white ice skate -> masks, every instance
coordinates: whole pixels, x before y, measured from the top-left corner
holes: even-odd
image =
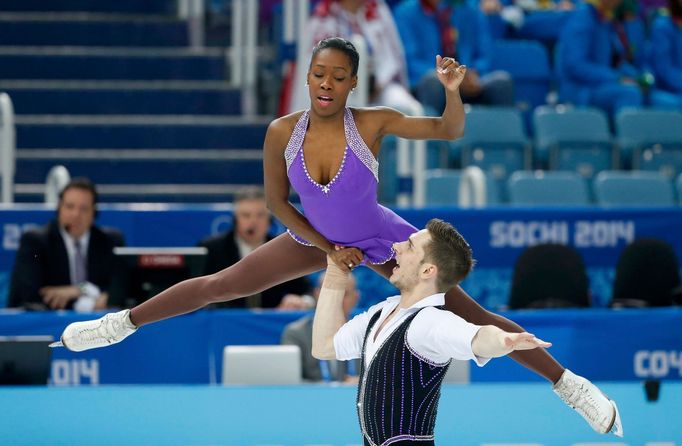
[[[69,350],[78,352],[82,351],[106,346],[118,343],[137,330],[130,320],[130,310],[127,309],[119,312],[107,314],[101,318],[94,320],[72,323],[68,325],[61,336],[60,341],[52,343],[50,346],[55,347],[63,346]]]
[[[573,374],[570,370],[566,369],[559,380],[553,387],[554,392],[569,406],[577,411],[590,425],[597,432],[603,434],[610,432],[619,437],[623,437],[623,431],[619,412],[615,402],[611,400],[594,385],[588,380],[580,376]]]

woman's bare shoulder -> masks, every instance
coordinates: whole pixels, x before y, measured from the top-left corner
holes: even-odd
[[[296,124],[303,113],[303,111],[298,111],[275,119],[268,125],[266,140],[271,141],[281,146],[282,141],[286,144],[292,134]]]
[[[383,128],[386,122],[400,115],[398,111],[389,107],[379,106],[373,107],[350,108],[356,123],[356,126],[361,133],[366,133],[364,132],[375,134],[382,128]]]

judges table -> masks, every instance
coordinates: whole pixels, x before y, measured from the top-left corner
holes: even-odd
[[[72,353],[62,348],[53,350],[51,381],[53,385],[140,384],[206,384],[219,382],[222,370],[222,352],[225,345],[255,345],[278,344],[283,327],[306,313],[290,312],[235,310],[204,310],[146,326],[122,343],[106,348],[77,353]],[[540,338],[553,342],[550,352],[562,363],[578,373],[600,381],[643,380],[647,379],[682,380],[682,308],[640,310],[547,310],[510,312],[506,315]],[[69,322],[97,317],[101,314],[77,314],[70,312],[36,313],[6,310],[0,313],[0,336],[47,335],[57,338]],[[500,358],[481,368],[472,365],[470,376],[471,382],[519,381],[539,381],[538,377],[507,358]]]

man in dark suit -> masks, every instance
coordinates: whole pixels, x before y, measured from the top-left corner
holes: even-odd
[[[266,242],[272,239],[268,234],[271,223],[271,218],[263,192],[259,189],[254,187],[245,187],[236,193],[234,199],[234,224],[232,230],[202,240],[199,245],[207,248],[208,252],[206,260],[204,274],[213,274],[232,265]],[[312,288],[307,278],[298,278],[278,285],[253,296],[213,305],[211,307],[232,308],[268,308],[291,309],[307,309],[314,307],[314,301],[310,298],[302,297]]]
[[[117,231],[105,231],[94,225],[98,192],[92,182],[84,178],[77,178],[68,183],[60,194],[56,218],[42,228],[28,231],[21,238],[12,275],[9,296],[9,306],[43,310],[54,309],[72,309],[83,312],[107,308],[108,292],[114,269],[113,247],[123,245],[123,236]]]

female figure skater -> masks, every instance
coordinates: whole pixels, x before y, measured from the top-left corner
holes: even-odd
[[[436,74],[446,90],[446,107],[441,117],[410,117],[387,107],[348,109],[345,102],[357,84],[358,54],[351,43],[338,37],[321,40],[313,50],[307,79],[311,109],[276,119],[269,125],[264,142],[264,170],[266,199],[273,213],[289,231],[266,243],[232,266],[215,274],[186,280],[173,286],[132,309],[108,314],[97,320],[72,323],[65,330],[58,344],[76,352],[119,342],[143,325],[196,310],[212,303],[230,300],[257,293],[278,284],[325,268],[327,254],[339,267],[349,270],[363,263],[388,279],[395,265],[393,243],[404,240],[417,229],[377,202],[378,158],[382,137],[391,134],[408,139],[455,139],[463,134],[465,115],[458,89],[467,69],[451,58],[436,56]],[[512,358],[552,382],[555,390],[569,405],[579,411],[596,431],[606,433],[618,425],[615,405],[587,380],[566,370],[543,349],[513,352]],[[523,328],[500,316],[486,311],[457,286],[446,293],[446,308],[468,321],[478,325],[494,325],[508,332],[523,332]],[[288,200],[290,183],[298,192],[305,215],[300,213]]]

